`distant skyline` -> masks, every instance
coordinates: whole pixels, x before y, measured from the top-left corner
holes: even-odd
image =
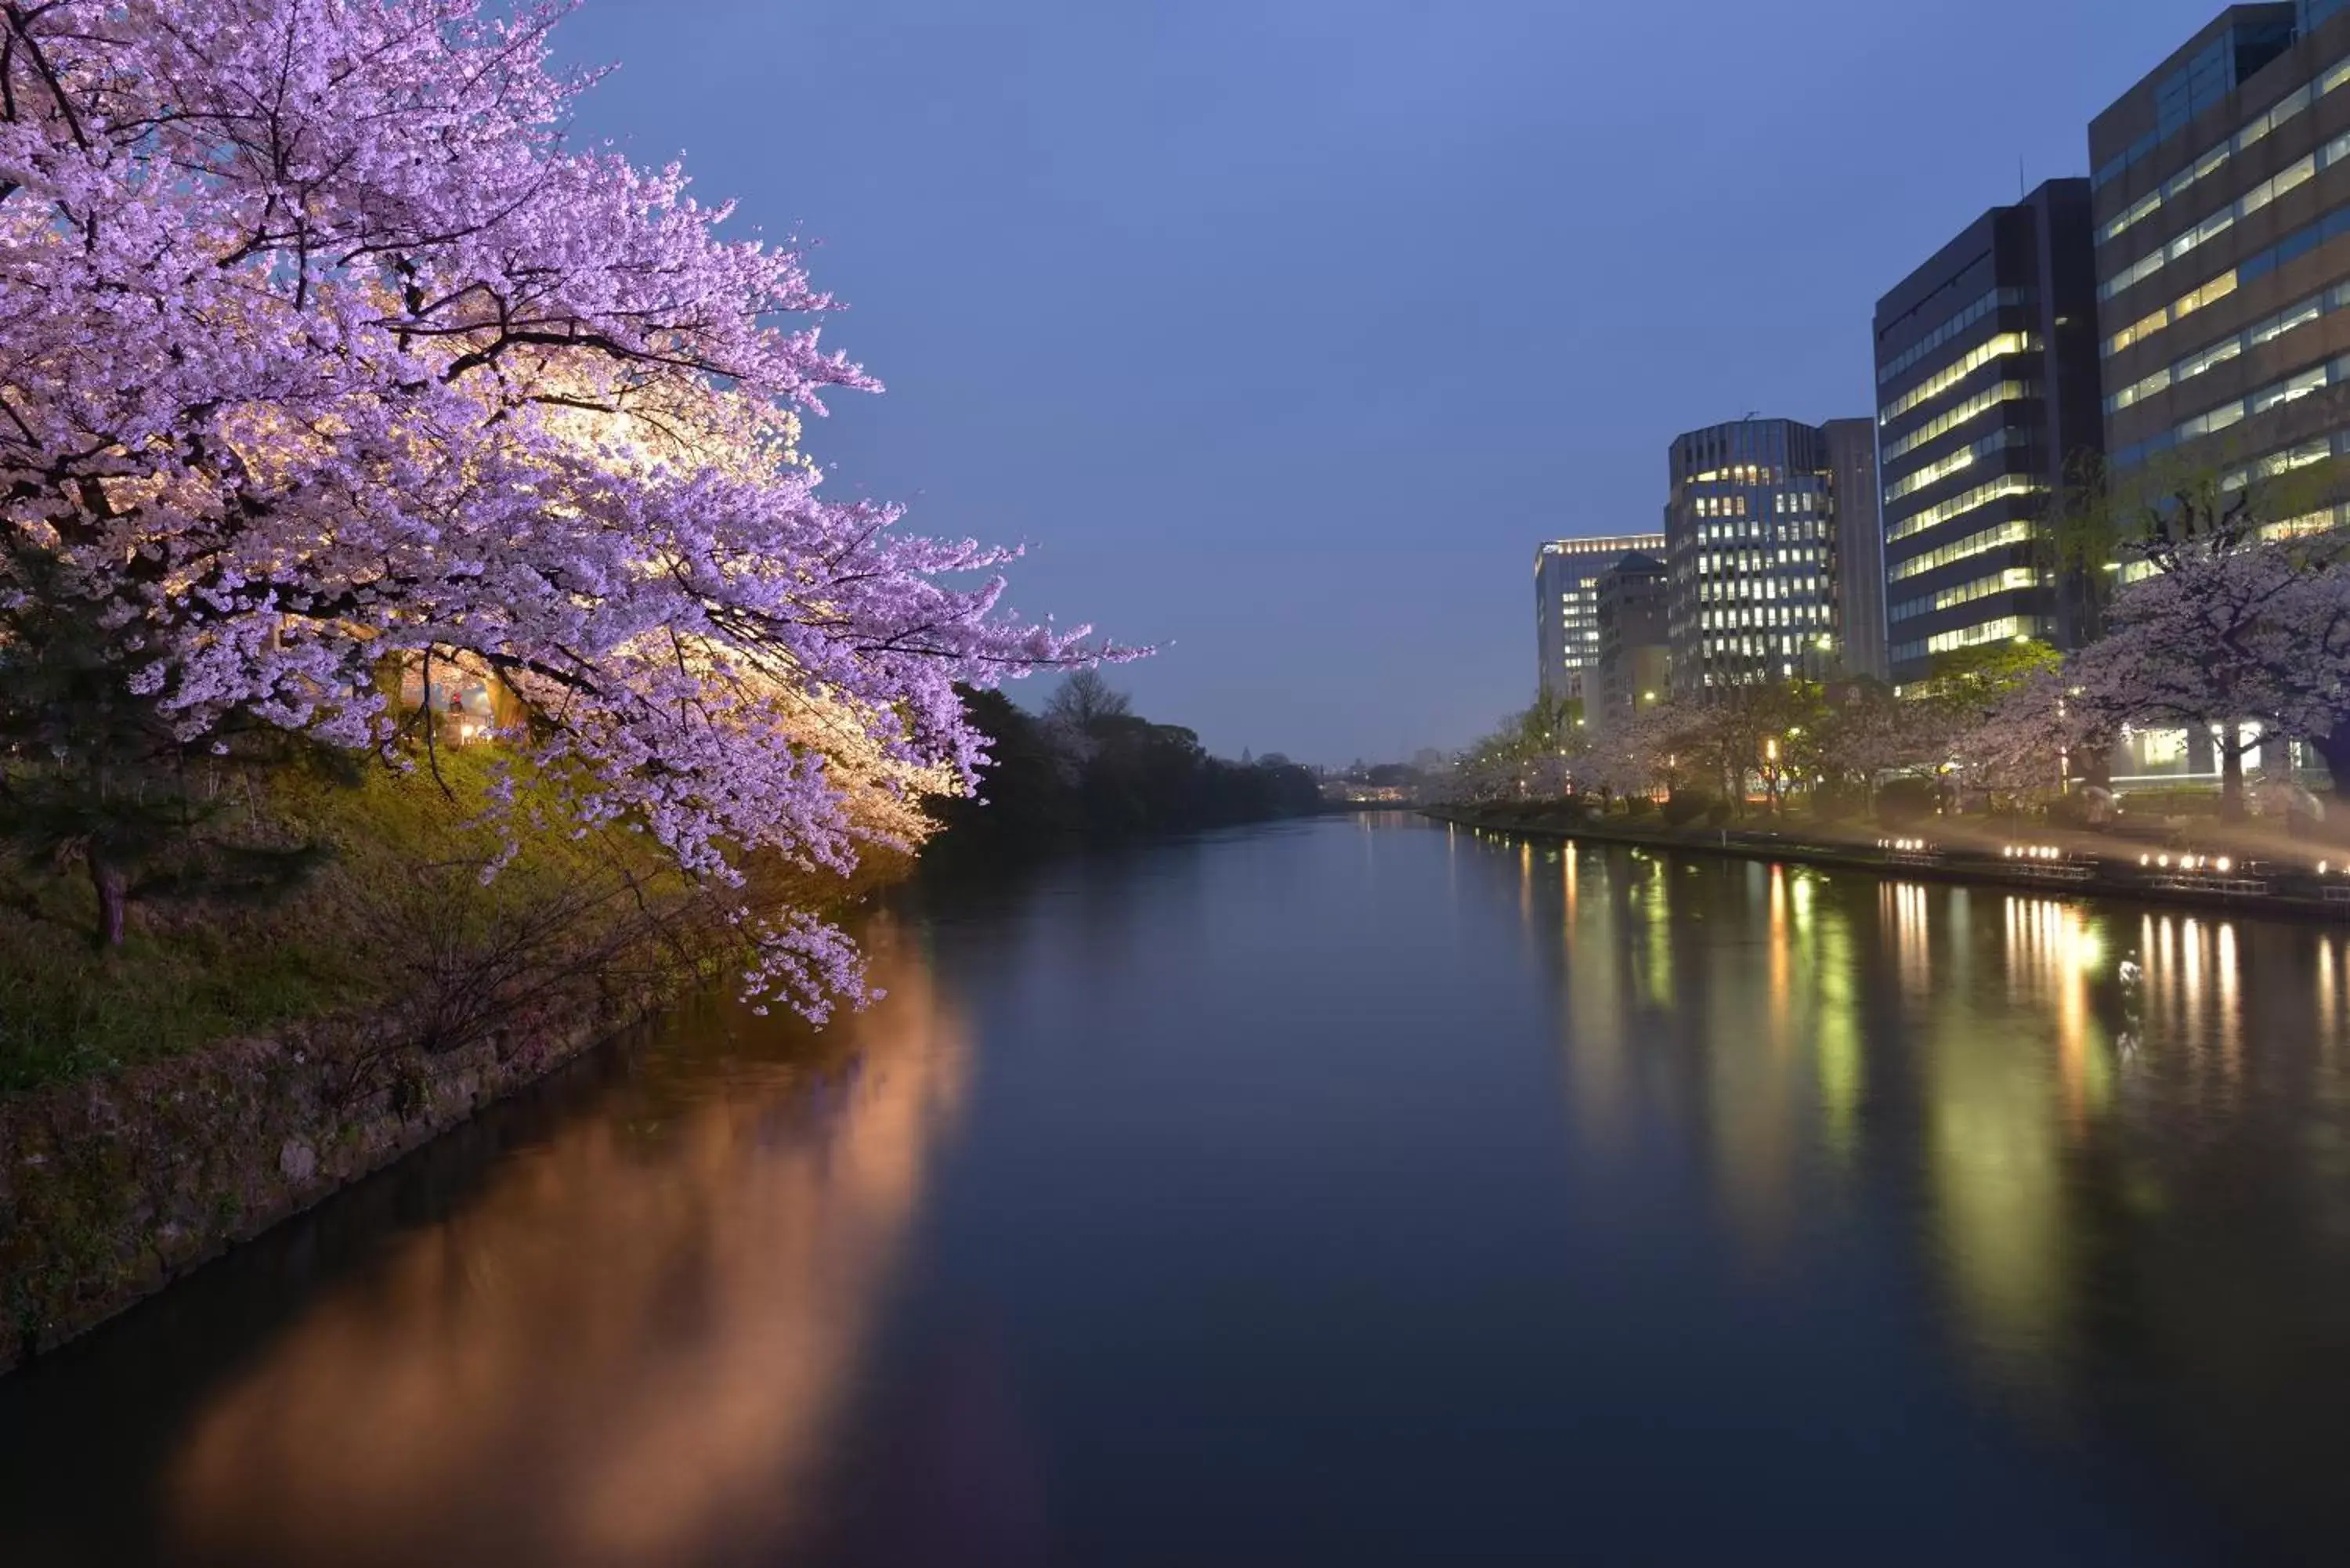
[[[813,240],[816,279],[847,304],[826,335],[889,385],[880,399],[842,397],[806,440],[839,492],[907,502],[912,529],[1030,544],[1013,600],[1166,651],[1113,674],[1149,717],[1194,727],[1211,748],[1336,763],[1461,744],[1533,697],[1532,568],[1544,538],[1657,528],[1673,436],[1753,410],[1812,422],[1869,414],[1874,301],[1983,211],[2052,176],[2086,173],[2086,121],[2223,7],[2212,0],[1820,0],[1804,5],[1684,0],[1660,26],[1654,6],[1562,6],[1554,0],[1198,0],[1180,7],[1023,0],[588,0],[557,33],[564,59],[621,66],[589,98],[579,130],[654,161],[682,154],[703,200],[737,199],[737,229]]]

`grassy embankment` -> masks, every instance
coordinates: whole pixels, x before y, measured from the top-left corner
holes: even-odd
[[[711,899],[668,867],[643,837],[622,829],[534,829],[511,863],[485,883],[482,872],[500,849],[496,835],[476,822],[491,768],[484,753],[443,755],[441,776],[369,767],[356,783],[298,771],[278,774],[236,805],[263,838],[327,846],[323,866],[272,902],[153,901],[137,906],[123,946],[103,950],[91,940],[97,903],[86,877],[0,857],[0,1094],[99,1075],[320,1015],[395,1009],[426,1044],[456,1044],[539,990],[592,973],[600,985],[642,989],[718,970],[738,953]],[[903,869],[903,857],[874,856],[853,883],[792,872],[765,877],[760,899],[800,907],[835,907]]]

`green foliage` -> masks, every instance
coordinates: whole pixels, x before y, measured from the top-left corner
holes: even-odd
[[[1936,655],[1923,691],[1910,693],[1911,699],[1939,702],[1976,711],[1986,710],[2037,675],[2061,670],[2064,659],[2054,647],[2037,640],[1999,642]]]
[[[1689,826],[1711,816],[1718,811],[1727,817],[1727,803],[1715,794],[1702,789],[1686,788],[1674,791],[1663,806],[1662,816],[1668,826],[1678,827]]]
[[[1890,781],[1877,793],[1877,810],[1879,820],[1888,825],[1900,826],[1920,821],[1936,814],[1939,804],[1939,789],[1933,781],[1921,778],[1902,778]]]
[[[0,834],[28,872],[86,876],[92,894],[88,928],[102,946],[125,940],[129,908],[142,900],[198,898],[246,902],[278,897],[315,872],[326,856],[320,844],[266,831],[236,807],[264,777],[288,769],[348,773],[349,764],[324,748],[268,729],[230,728],[200,750],[179,738],[157,697],[130,691],[122,673],[140,661],[126,632],[102,625],[88,597],[72,592],[53,560],[38,549],[20,546],[9,560],[9,576],[32,587],[0,646]]]
[[[1562,794],[1568,783],[1567,763],[1589,750],[1589,738],[1581,701],[1545,693],[1526,709],[1509,715],[1496,730],[1473,743],[1456,759],[1452,786],[1457,794],[1471,798],[1503,798],[1529,794],[1551,798]]]
[[[987,739],[991,762],[983,774],[980,798],[940,797],[925,804],[942,829],[925,854],[941,860],[1026,851],[1060,844],[1118,841],[1312,813],[1321,805],[1319,784],[1309,771],[1274,754],[1247,764],[1211,757],[1190,729],[1155,723],[1133,714],[1127,699],[1088,673],[1064,684],[1041,719],[1025,713],[997,691],[963,690],[966,713]]]
[[[640,837],[618,830],[578,838],[565,831],[533,832],[494,881],[480,875],[500,850],[494,836],[473,824],[491,780],[491,760],[480,751],[442,754],[449,794],[426,774],[292,767],[271,774],[225,809],[236,832],[260,842],[317,845],[317,867],[294,898],[253,899],[217,886],[135,909],[120,945],[94,950],[86,935],[96,911],[96,892],[86,878],[61,879],[18,858],[0,857],[0,1092],[110,1071],[322,1012],[404,1000],[442,1028],[463,1024],[468,1008],[512,998],[516,969],[619,955],[621,937],[642,938],[653,919],[681,933],[691,894]],[[484,996],[484,981],[507,989]]]

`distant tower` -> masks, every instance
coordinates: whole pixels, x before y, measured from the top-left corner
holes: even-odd
[[[1543,545],[1537,554],[1535,576],[1539,695],[1548,699],[1588,700],[1585,678],[1596,666],[1600,648],[1596,590],[1599,576],[1629,553],[1660,554],[1665,545],[1662,535],[1641,534],[1560,539]]]

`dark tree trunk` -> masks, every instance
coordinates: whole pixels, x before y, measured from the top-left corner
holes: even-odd
[[[2350,803],[2350,719],[2336,724],[2329,734],[2308,742],[2326,765],[2337,802]]]
[[[109,949],[120,947],[124,940],[128,898],[126,871],[101,855],[93,852],[88,858],[88,867],[99,905],[97,937],[99,946]]]
[[[2224,727],[2219,740],[2222,753],[2222,791],[2220,815],[2222,821],[2235,823],[2246,821],[2244,750],[2241,726],[2231,723]]]
[[[2350,718],[2344,719],[2326,737],[2314,738],[2307,742],[2326,767],[2333,787],[2333,796],[2326,808],[2327,815],[2324,825],[2308,824],[2304,830],[2322,839],[2340,843],[2350,831]]]

